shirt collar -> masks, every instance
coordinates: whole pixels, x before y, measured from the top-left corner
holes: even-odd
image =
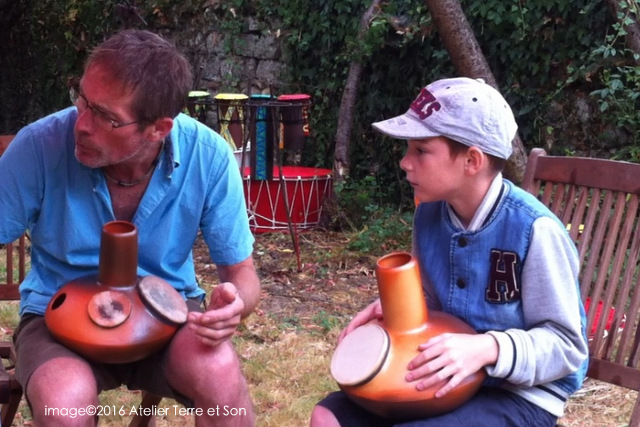
[[[470,222],[468,227],[465,228],[452,207],[448,203],[447,206],[449,216],[455,227],[469,231],[476,231],[482,227],[490,214],[494,211],[494,207],[499,201],[503,187],[503,181],[502,174],[498,173],[494,178],[485,196]]]
[[[167,140],[164,146],[164,153],[167,160],[166,169],[166,176],[171,177],[174,170],[179,166],[180,162],[180,154],[177,146],[176,139],[171,137],[171,133],[167,136]]]

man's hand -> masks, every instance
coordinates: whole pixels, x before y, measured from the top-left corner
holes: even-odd
[[[231,338],[235,331],[241,320],[241,315],[245,308],[244,303],[235,286],[229,282],[224,282],[214,288],[211,294],[211,301],[207,309],[204,313],[194,312],[190,312],[188,318],[188,327],[195,332],[203,344],[211,346],[216,346],[222,342]]]

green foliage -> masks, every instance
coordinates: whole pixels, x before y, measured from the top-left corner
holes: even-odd
[[[404,112],[421,87],[435,79],[457,75],[439,38],[424,2],[420,0],[388,0],[370,22],[368,33],[362,41],[357,39],[360,18],[370,3],[360,0],[296,0],[291,2],[261,2],[255,11],[281,20],[292,65],[292,89],[309,93],[314,97],[314,107],[311,116],[314,133],[309,158],[317,165],[331,165],[339,104],[351,61],[358,61],[366,67],[360,83],[353,124],[351,150],[351,179],[357,182],[373,175],[381,187],[396,189],[388,195],[387,203],[406,206],[413,196],[402,188],[403,173],[398,168],[403,142],[390,140],[372,131],[370,123]],[[566,81],[569,74],[567,66],[583,62],[587,53],[599,45],[607,26],[608,11],[604,2],[592,0],[569,2],[558,0],[535,0],[527,2],[505,2],[501,0],[461,0],[462,7],[503,93],[514,109],[520,126],[519,133],[527,146],[540,146],[539,135],[546,122],[548,102],[561,93],[557,91],[557,83]]]
[[[407,207],[393,207],[389,201],[392,189],[386,189],[379,185],[374,176],[368,176],[360,181],[341,182],[336,184],[335,192],[340,204],[340,209],[349,220],[349,224],[354,231],[347,246],[348,249],[365,253],[379,254],[395,250],[409,250],[411,245],[412,210]]]
[[[618,66],[613,69],[603,69],[599,76],[604,86],[590,93],[598,99],[599,110],[603,117],[607,118],[619,128],[625,130],[632,143],[617,154],[619,158],[629,154],[632,161],[639,162],[638,152],[640,144],[640,104],[639,100],[640,92],[640,67],[627,65]]]
[[[274,88],[281,93],[303,92],[312,95],[313,105],[310,114],[312,136],[304,154],[306,163],[326,167],[333,164],[334,141],[342,93],[352,60],[364,66],[359,86],[352,128],[350,186],[368,187],[372,178],[378,187],[389,190],[370,198],[371,206],[401,210],[411,206],[412,195],[398,166],[405,144],[374,133],[370,123],[402,113],[423,86],[432,80],[457,75],[443,46],[423,0],[386,0],[376,11],[363,38],[358,35],[362,15],[371,3],[367,0],[233,0],[222,2],[203,0],[142,0],[135,2],[141,19],[119,13],[129,2],[110,0],[44,0],[37,2],[14,2],[5,32],[12,35],[0,48],[0,56],[10,63],[0,84],[1,93],[21,93],[16,99],[6,100],[5,132],[13,132],[38,117],[69,105],[65,79],[81,73],[82,64],[90,48],[114,31],[126,26],[138,26],[185,39],[177,41],[192,48],[194,69],[207,51],[202,38],[212,33],[223,34],[224,50],[231,55],[239,48],[248,17],[264,24],[266,31],[279,34],[291,69],[287,87]],[[603,130],[609,122],[616,123],[637,141],[638,119],[635,115],[638,72],[624,49],[624,27],[615,22],[605,2],[593,0],[532,0],[525,2],[506,2],[502,0],[460,0],[463,9],[501,89],[516,113],[520,135],[527,147],[541,146],[550,129],[561,134],[561,125],[547,121],[550,102],[563,102],[569,90],[582,90],[598,98]],[[637,16],[637,0],[620,0],[623,23]],[[621,155],[637,157],[632,148]],[[238,78],[229,75],[230,83],[240,83]],[[361,217],[353,217],[353,224],[363,223]],[[364,209],[353,213],[362,216]]]
[[[338,329],[342,327],[342,319],[334,314],[328,313],[322,310],[313,315],[312,322],[320,328],[323,335],[325,335],[334,330]]]
[[[625,26],[634,22],[632,16],[638,16],[638,3],[634,1],[621,0],[619,4],[620,10],[617,21],[611,26],[612,32],[607,34],[605,43],[595,48],[589,56],[587,61],[576,71],[576,75],[583,76],[592,74],[600,83],[599,87],[590,93],[596,100],[603,121],[613,124],[618,132],[622,133],[623,140],[629,142],[614,154],[614,158],[640,162],[640,77],[639,54],[625,48],[624,37],[627,33]]]
[[[398,211],[388,206],[381,206],[369,205],[365,213],[361,218],[366,224],[351,237],[350,241],[347,245],[348,249],[364,253],[381,254],[391,251],[401,250],[406,251],[411,251],[411,236],[412,212],[408,211]]]

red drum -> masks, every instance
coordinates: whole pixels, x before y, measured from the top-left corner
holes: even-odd
[[[278,168],[273,168],[273,180],[252,180],[249,167],[243,168],[244,191],[251,230],[256,233],[279,231],[289,232],[289,225],[285,201],[285,199],[288,203],[291,221],[296,230],[310,229],[318,224],[324,200],[332,193],[332,170],[311,167],[283,166],[282,171],[284,183],[284,190]]]

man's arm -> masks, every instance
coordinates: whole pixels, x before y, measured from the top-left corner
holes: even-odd
[[[242,318],[246,317],[254,310],[258,303],[260,298],[261,285],[257,274],[252,256],[250,256],[242,262],[233,265],[223,266],[218,266],[218,270],[219,278],[221,283],[228,282],[232,283],[238,292],[238,294],[244,303],[244,308],[241,314]]]
[[[194,312],[189,313],[188,322],[189,327],[199,336],[201,341],[206,345],[215,346],[232,337],[242,319],[248,316],[254,309],[258,303],[260,294],[260,283],[255,268],[252,257],[251,256],[239,263],[227,266],[219,266],[218,270],[221,283],[212,291],[210,303],[204,313]]]

